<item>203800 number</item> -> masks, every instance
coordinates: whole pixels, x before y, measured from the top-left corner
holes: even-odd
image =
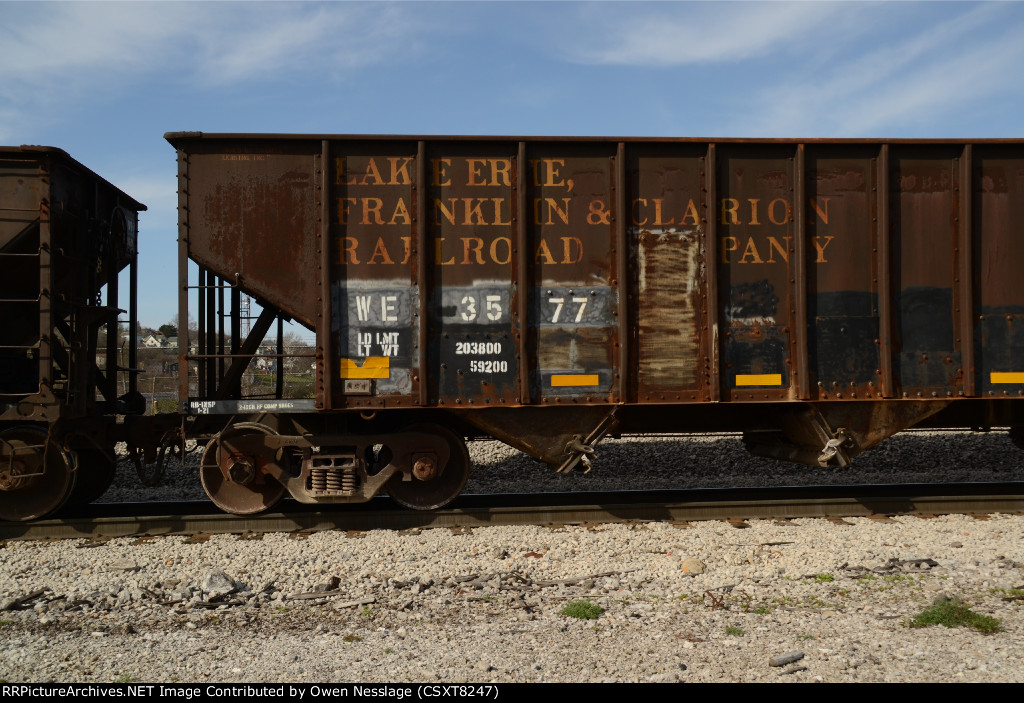
[[[502,342],[456,342],[455,355],[477,355],[490,354],[497,355],[501,353],[502,349]]]

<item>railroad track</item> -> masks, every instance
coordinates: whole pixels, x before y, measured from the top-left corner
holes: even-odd
[[[386,529],[399,530],[424,528],[535,524],[562,524],[659,520],[678,521],[811,518],[882,517],[901,515],[1024,513],[1024,482],[1007,483],[900,484],[811,487],[481,495],[464,495],[446,509],[426,512],[397,509],[389,499],[379,497],[367,503],[327,512],[320,507],[284,501],[284,510],[253,516],[240,516],[222,513],[207,501],[148,503],[92,504],[55,518],[26,523],[0,523],[0,539],[58,539],[155,535]]]

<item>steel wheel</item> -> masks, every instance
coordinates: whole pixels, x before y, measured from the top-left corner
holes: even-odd
[[[14,427],[0,433],[0,518],[12,521],[24,521],[39,518],[56,510],[64,504],[74,489],[77,472],[72,471],[66,454],[59,446],[49,441],[45,430],[33,427]]]
[[[104,494],[113,482],[116,471],[116,462],[110,456],[98,448],[92,446],[75,450],[77,461],[76,477],[74,489],[68,499],[68,505],[84,505],[92,502]]]
[[[267,458],[263,456],[248,456],[230,449],[232,439],[254,434],[271,435],[277,434],[268,427],[257,423],[238,423],[221,432],[208,443],[203,453],[200,470],[202,484],[209,497],[218,507],[227,512],[242,515],[255,514],[273,507],[284,495],[286,487],[273,478],[263,473],[261,469]]]
[[[407,428],[408,431],[430,433],[444,438],[449,448],[449,458],[443,466],[435,467],[432,477],[424,479],[415,477],[405,482],[401,473],[397,473],[385,483],[385,488],[393,500],[406,507],[418,510],[430,510],[440,508],[454,500],[461,492],[468,478],[470,465],[468,452],[464,440],[443,427],[432,425],[425,425]],[[423,472],[411,467],[414,474]]]

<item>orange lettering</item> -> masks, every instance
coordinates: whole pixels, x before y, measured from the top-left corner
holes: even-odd
[[[511,163],[510,159],[490,159],[491,171],[491,180],[490,185],[502,185],[510,188],[511,182],[510,175]]]
[[[730,198],[723,198],[721,202],[721,215],[720,224],[726,225],[731,224],[736,225],[740,224],[738,213],[738,200]],[[729,217],[727,222],[727,213]]]
[[[654,226],[663,226],[675,224],[675,219],[671,218],[668,222],[663,221],[662,209],[663,205],[663,198],[652,199],[655,209],[655,219]]]
[[[750,237],[742,255],[738,263],[742,264],[749,263],[764,263],[760,256],[755,245],[753,237]],[[747,257],[752,257],[752,261],[747,261]]]
[[[681,224],[688,224],[687,222],[688,218],[692,218],[692,222],[689,224],[698,225],[700,224],[700,219],[698,210],[692,198],[689,199],[686,211],[681,221]]]
[[[772,223],[776,225],[782,225],[789,222],[791,215],[791,206],[784,198],[776,198],[769,203],[768,212],[769,218]],[[783,206],[783,215],[780,219],[776,217],[776,205],[781,202]]]
[[[336,198],[336,214],[339,225],[346,226],[347,224],[347,219],[349,212],[349,202],[354,204],[357,202],[357,198],[344,197],[344,198]]]
[[[443,187],[451,185],[450,178],[446,170],[450,165],[452,161],[448,158],[442,158],[440,159],[431,159],[433,175],[432,180],[432,185]]]
[[[334,185],[356,185],[355,177],[349,180],[343,180],[345,173],[345,157],[337,157],[334,159],[335,163],[335,178]]]
[[[470,251],[475,252],[476,264],[484,264],[482,256],[483,240],[476,237],[462,237],[464,255],[461,264],[465,265],[472,263],[470,260]]]
[[[819,207],[816,198],[809,198],[809,202],[816,213],[821,220],[823,224],[828,224],[828,204],[831,197],[821,197],[822,207]]]
[[[397,202],[391,218],[388,223],[389,225],[402,224],[408,225],[411,224],[411,219],[407,208],[402,198],[399,198]]]
[[[497,237],[492,241],[489,249],[491,260],[498,264],[507,265],[511,259],[511,240],[507,237]],[[503,243],[506,250],[504,259],[499,258],[497,251],[497,246],[499,242]]]
[[[634,199],[633,205],[632,222],[634,225],[641,226],[647,223],[647,215],[644,216],[643,220],[639,220],[639,211],[638,207],[642,204],[645,208],[647,205],[647,200],[643,198]]]
[[[561,263],[566,264],[572,264],[577,263],[583,258],[582,247],[582,242],[578,237],[561,237],[563,244],[563,258]],[[576,254],[574,259],[572,255],[574,243],[576,247]]]
[[[370,157],[367,166],[367,170],[360,182],[360,185],[385,185],[385,181],[381,177],[373,157]],[[368,181],[372,177],[374,182],[370,183]]]
[[[378,237],[378,239],[371,257],[367,262],[368,265],[380,263],[387,264],[393,264],[393,261],[390,257],[384,244],[382,237]],[[379,256],[382,261],[375,261]]]
[[[486,225],[487,223],[481,210],[481,206],[484,201],[482,199],[466,198],[462,198],[464,205],[464,218],[463,225]]]
[[[768,237],[769,247],[769,256],[768,263],[775,263],[774,257],[774,251],[778,251],[784,261],[788,263],[789,250],[788,249],[791,237],[782,237],[785,243],[785,247],[774,237]]]
[[[834,236],[814,236],[814,244],[818,255],[816,259],[816,263],[826,263],[825,252],[826,248],[834,238]],[[823,242],[819,240],[824,240]]]
[[[408,169],[408,167],[413,158],[409,157],[388,157],[390,168],[390,176],[389,185],[410,185],[412,181]]]
[[[404,247],[404,257],[401,263],[406,265],[410,259],[411,249],[410,242],[412,237],[404,236],[401,239],[403,243]]]
[[[751,206],[751,219],[749,223],[751,225],[759,225],[761,224],[758,219],[757,206],[759,202],[759,199],[747,199]]]
[[[535,263],[541,263],[541,257],[545,258],[544,259],[543,263],[550,264],[556,263],[545,240],[542,237],[536,250]]]
[[[486,180],[482,181],[477,181],[481,176],[481,168],[487,163],[487,159],[473,158],[466,158],[468,173],[467,186],[482,186],[487,185]]]
[[[338,265],[356,264],[360,263],[356,253],[356,249],[358,245],[358,239],[351,237],[346,237],[342,238],[338,238],[339,244],[339,258]]]
[[[434,225],[441,225],[440,216],[442,214],[449,224],[455,225],[455,204],[458,200],[455,198],[449,198],[450,210],[446,208],[440,199],[434,198]]]
[[[442,261],[442,248],[445,237],[440,237],[435,239],[435,263],[439,265],[449,265],[454,264],[454,255],[447,261]]]
[[[494,204],[494,222],[491,224],[502,226],[511,224],[510,220],[506,221],[502,219],[502,207],[505,201],[503,198],[493,198],[491,199]]]
[[[563,187],[566,185],[555,165],[564,167],[565,163],[565,159],[532,159],[529,160],[534,176],[533,180],[535,186],[558,187]]]
[[[738,240],[734,237],[728,236],[721,238],[721,263],[730,263],[728,257],[728,252],[738,250]]]
[[[363,214],[362,219],[359,224],[365,225],[372,224],[383,225],[384,223],[380,211],[383,206],[383,201],[378,198],[364,198],[362,201],[362,210]],[[373,222],[369,221],[371,213],[373,216]]]

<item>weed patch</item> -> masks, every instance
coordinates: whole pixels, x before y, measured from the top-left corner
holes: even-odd
[[[956,601],[944,601],[935,604],[915,616],[904,621],[905,626],[916,628],[934,625],[942,625],[948,628],[961,627],[969,627],[983,633],[989,634],[1002,631],[1001,623],[997,619],[974,612],[963,603]]]
[[[587,599],[569,601],[559,612],[559,614],[568,617],[588,620],[597,618],[604,613],[604,609],[599,605]]]

